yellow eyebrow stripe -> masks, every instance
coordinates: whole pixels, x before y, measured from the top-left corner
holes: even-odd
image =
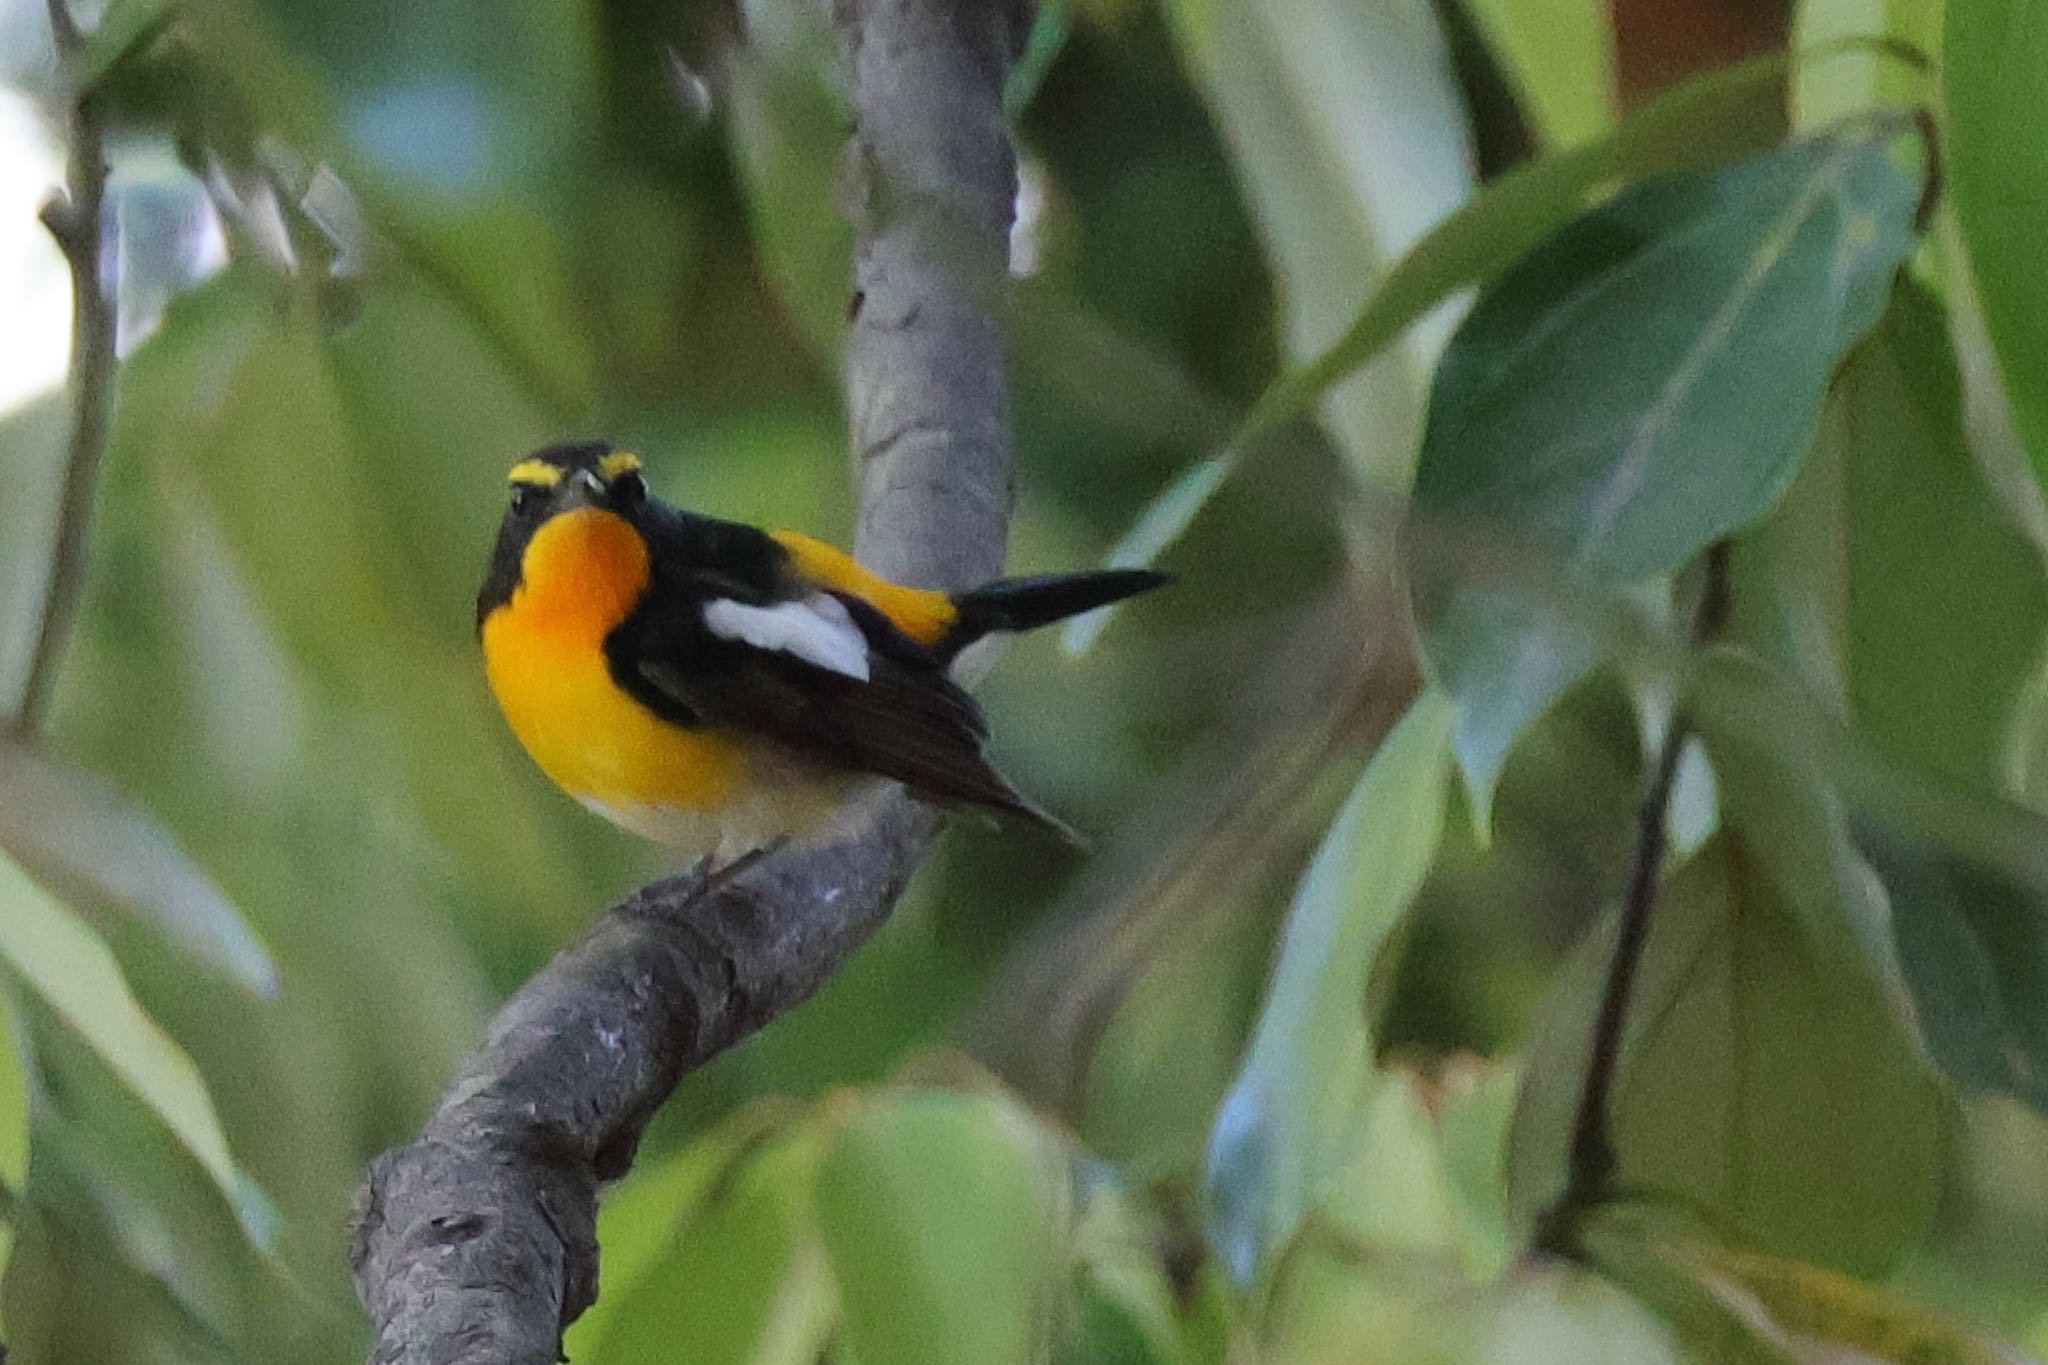
[[[638,455],[625,451],[615,451],[602,458],[599,464],[599,474],[608,483],[625,474],[636,473],[642,469],[642,463]]]
[[[508,471],[507,480],[513,484],[524,484],[542,487],[554,487],[562,481],[563,471],[557,466],[538,459],[528,459],[517,464]]]

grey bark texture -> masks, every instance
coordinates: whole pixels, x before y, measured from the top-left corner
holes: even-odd
[[[884,919],[939,824],[935,814],[899,795],[879,804],[859,835],[825,850],[778,853],[710,884],[690,873],[650,885],[607,913],[588,937],[559,956],[509,1000],[414,1142],[377,1158],[358,1197],[350,1257],[358,1293],[374,1327],[373,1365],[552,1365],[560,1356],[562,1330],[596,1300],[596,1192],[629,1169],[644,1126],[686,1073],[810,995]],[[850,209],[858,240],[845,381],[861,507],[855,550],[874,569],[907,582],[959,590],[994,577],[1002,564],[1011,484],[1007,394],[998,312],[1015,190],[1015,166],[1002,106],[1003,81],[1026,22],[1022,0],[841,0],[832,10],[849,56],[856,124],[848,152]]]

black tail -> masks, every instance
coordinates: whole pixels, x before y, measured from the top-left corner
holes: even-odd
[[[1171,583],[1170,575],[1150,570],[1115,569],[999,580],[954,598],[959,617],[938,648],[947,659],[989,633],[1028,631]]]

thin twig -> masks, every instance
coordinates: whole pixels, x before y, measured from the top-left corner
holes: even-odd
[[[1538,1250],[1551,1254],[1572,1255],[1582,1217],[1611,1193],[1618,1164],[1612,1133],[1612,1099],[1629,1005],[1648,938],[1666,845],[1669,807],[1681,755],[1691,727],[1682,707],[1671,716],[1638,811],[1635,848],[1627,893],[1590,1046],[1589,1060],[1571,1132],[1566,1188],[1540,1221],[1536,1238]],[[1721,540],[1708,548],[1701,599],[1695,614],[1692,638],[1695,647],[1712,639],[1724,625],[1730,604],[1729,543]]]
[[[113,303],[100,281],[106,175],[104,118],[92,91],[75,85],[70,95],[67,191],[46,205],[40,218],[65,255],[71,273],[74,308],[69,376],[72,405],[70,433],[56,531],[28,669],[9,728],[18,736],[29,736],[39,727],[78,605],[99,471],[105,448],[115,366],[115,323]],[[63,0],[48,0],[49,21],[61,70],[75,83],[86,44]]]

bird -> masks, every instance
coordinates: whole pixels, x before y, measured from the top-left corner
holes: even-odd
[[[895,781],[927,803],[1006,817],[1075,842],[1072,830],[1012,785],[987,757],[988,723],[951,668],[963,648],[992,633],[1026,631],[1163,586],[1169,577],[1146,569],[1115,569],[1001,579],[958,595],[889,582],[830,544],[792,530],[771,530],[681,509],[650,494],[639,455],[600,440],[545,446],[510,467],[508,500],[475,607],[486,680],[512,733],[546,776],[585,807],[627,831],[719,866],[782,842],[815,843],[846,827],[864,795]]]

